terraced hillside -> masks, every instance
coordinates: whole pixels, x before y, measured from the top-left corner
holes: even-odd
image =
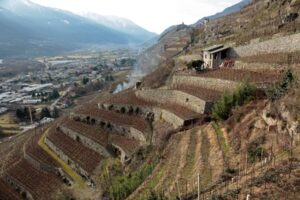
[[[299,7],[300,5],[298,0],[293,1],[285,0],[269,1],[271,0],[253,0],[250,4],[243,8],[238,12],[233,13],[223,17],[212,20],[207,23],[202,22],[198,24],[198,28],[196,28],[196,36],[195,41],[199,41],[195,45],[201,46],[209,45],[216,43],[236,42],[237,45],[243,45],[248,43],[255,38],[262,41],[267,39],[275,35],[283,35],[298,32],[299,30]]]
[[[48,154],[39,148],[37,140],[40,136],[42,130],[38,128],[37,132],[31,131],[24,135],[17,136],[12,140],[1,145],[1,181],[3,193],[0,195],[4,195],[5,199],[44,199],[55,198],[55,194],[59,189],[63,188],[64,182],[68,184],[68,178],[65,177],[63,173],[59,170],[58,163],[51,159]]]
[[[178,185],[180,190],[186,192],[196,190],[196,178],[198,173],[203,174],[201,184],[203,187],[209,183],[216,180],[221,173],[224,163],[222,156],[222,151],[218,145],[216,135],[212,132],[208,132],[209,126],[206,127],[197,127],[188,131],[182,132],[177,134],[169,140],[169,143],[162,155],[161,162],[156,167],[152,174],[143,184],[143,185],[132,194],[128,199],[144,199],[151,190],[155,190],[159,192],[164,192],[167,197],[174,198],[178,195]]]
[[[51,124],[12,138],[0,144],[0,199],[5,195],[9,199],[102,199],[149,199],[154,195],[162,195],[167,199],[197,199],[200,194],[204,198],[245,199],[248,194],[258,198],[272,198],[272,193],[282,198],[279,181],[289,181],[289,187],[284,189],[288,192],[293,192],[297,197],[299,184],[299,157],[292,155],[292,150],[299,152],[299,87],[290,79],[299,74],[299,60],[296,59],[299,33],[295,33],[298,29],[291,29],[293,23],[297,25],[299,19],[289,17],[291,13],[298,13],[299,1],[254,1],[239,12],[209,22],[198,27],[191,27],[184,25],[174,26],[163,34],[158,43],[141,56],[140,62],[149,64],[143,66],[151,73],[144,77],[136,86],[116,94],[103,91],[99,97],[84,102],[67,116],[62,117]],[[240,55],[230,55],[235,65],[229,68],[206,69],[198,72],[188,67],[190,61],[201,59],[204,47],[221,42],[235,42],[231,49]],[[212,113],[213,106],[221,104],[230,105],[231,94],[235,105],[228,110],[228,117],[223,121],[217,120]],[[244,102],[239,102],[244,93],[236,91],[246,82],[254,86],[259,91]],[[296,46],[278,48],[278,41],[293,41]],[[287,11],[287,15],[267,19],[265,13],[272,14]],[[278,27],[280,17],[286,20],[282,26]],[[261,53],[264,46],[272,50]],[[283,56],[273,60],[272,58],[282,54]],[[274,36],[274,32],[284,34]],[[285,170],[289,164],[291,171]],[[265,189],[259,189],[263,184]]]

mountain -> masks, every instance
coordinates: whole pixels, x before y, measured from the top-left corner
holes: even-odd
[[[225,9],[221,12],[219,12],[215,14],[201,19],[196,22],[193,26],[198,26],[202,24],[204,19],[208,19],[211,20],[228,15],[229,14],[239,11],[245,6],[251,3],[252,0],[242,0],[242,1],[236,4]]]
[[[0,36],[0,57],[25,56],[48,55],[85,48],[118,46],[123,45],[137,45],[148,40],[138,33],[132,34],[117,30],[81,16],[62,10],[44,7],[26,0],[2,0],[0,3],[0,25],[1,29]]]
[[[128,19],[115,16],[106,16],[100,15],[93,13],[84,13],[82,16],[92,20],[95,22],[123,33],[135,36],[135,37],[145,41],[149,40],[156,36],[158,35],[155,33],[150,32],[143,28],[139,26],[130,20]]]
[[[242,0],[242,1],[236,4],[225,9],[221,12],[217,13],[214,15],[207,17],[210,19],[214,19],[225,16],[226,15],[239,11],[245,6],[251,3],[252,0]]]

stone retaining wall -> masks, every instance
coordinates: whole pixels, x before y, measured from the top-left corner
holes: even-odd
[[[58,175],[59,172],[57,168],[43,164],[33,158],[25,152],[24,154],[24,158],[33,166],[37,169],[39,170],[46,171],[52,173],[56,175]]]
[[[235,57],[243,57],[257,55],[261,54],[272,53],[291,52],[300,51],[300,33],[295,34],[282,37],[274,38],[266,41],[254,43],[248,45],[236,47],[232,49],[232,56]]]
[[[121,104],[105,103],[99,106],[98,105],[99,109],[111,110],[122,113],[122,109],[124,109],[124,113],[130,114],[141,115],[139,116],[145,115],[149,112],[152,112],[152,109],[148,107],[143,106],[135,105],[133,101],[133,104],[130,105],[126,104]]]
[[[110,155],[106,148],[98,143],[93,141],[93,140],[81,134],[70,129],[69,128],[62,125],[61,127],[60,125],[60,130],[69,137],[76,141],[78,137],[80,142],[80,143],[84,145],[84,146],[93,150],[97,152],[105,157],[110,157]]]
[[[129,113],[129,110],[133,108],[134,112],[134,114],[139,115],[145,116],[146,114],[150,112],[154,113],[154,120],[157,121],[161,119],[173,125],[175,129],[176,128],[177,128],[184,125],[185,120],[181,118],[175,114],[171,112],[164,109],[159,108],[155,107],[151,108],[140,106],[135,105],[113,104],[103,104],[102,110],[103,109],[108,109],[110,108],[115,111],[120,112],[121,108],[123,108],[125,109],[125,113]],[[137,113],[134,111],[138,109],[140,111]]]
[[[171,124],[172,124],[175,129],[184,125],[185,120],[184,120],[173,113],[167,110],[161,109],[161,118],[165,121]]]
[[[146,133],[144,133],[132,127],[130,127],[123,125],[114,124],[113,122],[91,116],[76,114],[72,114],[72,117],[76,117],[80,118],[80,121],[84,121],[87,117],[89,117],[94,120],[95,120],[95,124],[99,125],[99,126],[107,128],[108,130],[117,132],[130,138],[133,138],[139,141],[140,141],[141,144],[146,144],[147,142],[147,137]]]
[[[112,146],[118,150],[119,152],[120,150],[120,159],[123,164],[124,164],[130,160],[131,155],[127,155],[123,149],[117,145],[113,143],[112,142]]]
[[[66,173],[62,170],[62,169],[51,166],[44,164],[40,163],[40,162],[33,158],[25,152],[24,157],[31,165],[37,169],[42,171],[46,171],[55,175],[62,179],[64,182],[70,186],[73,182],[72,178]]]
[[[74,170],[80,175],[85,177],[88,180],[90,180],[90,176],[89,173],[82,168],[74,161],[67,156],[62,150],[57,147],[46,137],[44,141],[47,146],[54,152],[58,155],[60,159],[61,159],[65,162]]]
[[[26,189],[24,185],[14,178],[13,177],[6,174],[3,179],[8,185],[12,186],[13,189],[18,190],[20,195],[23,196],[24,193],[25,195],[27,200],[34,200],[33,195],[28,191]]]
[[[222,92],[223,92],[226,90],[232,90],[238,87],[240,83],[233,81],[220,79],[201,77],[194,76],[180,75],[174,75],[172,81],[172,85],[176,86],[177,85],[188,85],[196,87],[201,87],[219,91]]]
[[[267,63],[249,63],[238,61],[236,61],[235,64],[234,68],[237,69],[247,70],[252,71],[269,71],[273,70],[278,71],[286,69],[286,65],[273,64]]]
[[[136,91],[136,95],[137,97],[147,101],[153,102],[164,105],[176,104],[185,107],[198,113],[204,113],[206,110],[206,102],[203,100],[199,98],[183,92],[175,90],[159,89],[155,90],[140,90]]]

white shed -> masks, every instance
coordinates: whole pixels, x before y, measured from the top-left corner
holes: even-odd
[[[227,47],[223,45],[216,45],[212,46],[203,50],[203,53],[204,67],[207,68],[211,69],[219,67],[225,60],[229,58],[230,51],[230,47]]]

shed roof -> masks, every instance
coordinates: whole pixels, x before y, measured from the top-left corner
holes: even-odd
[[[224,45],[213,45],[215,46],[211,46],[209,47],[204,49],[204,51],[210,51],[208,52],[215,51],[216,50],[224,47]]]
[[[211,54],[214,54],[228,49],[231,47],[223,47],[218,49],[217,49],[213,51],[208,52]]]

